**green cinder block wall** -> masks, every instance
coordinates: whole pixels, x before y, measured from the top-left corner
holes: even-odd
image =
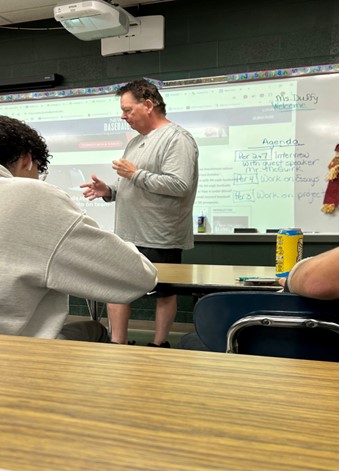
[[[247,0],[230,4],[221,0],[178,0],[138,6],[127,10],[134,16],[162,14],[165,18],[165,49],[158,51],[105,57],[101,56],[100,41],[81,41],[61,27],[54,19],[21,24],[22,29],[0,29],[0,45],[1,53],[0,76],[1,80],[51,73],[58,73],[64,77],[64,82],[57,88],[67,88],[109,85],[144,76],[164,80],[182,79],[279,68],[287,68],[339,62],[339,4],[334,0],[287,0],[283,1]]]

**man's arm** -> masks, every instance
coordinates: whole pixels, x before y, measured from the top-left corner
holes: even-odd
[[[322,299],[334,299],[339,298],[339,247],[307,259],[298,262],[292,269],[287,280],[288,291],[307,297]]]
[[[196,184],[197,172],[197,168],[198,150],[194,142],[189,139],[185,136],[177,133],[171,140],[157,160],[161,162],[161,168],[155,170],[146,165],[147,170],[140,168],[135,171],[130,179],[136,187],[141,188],[151,193],[169,196],[180,197],[185,197],[191,193]]]

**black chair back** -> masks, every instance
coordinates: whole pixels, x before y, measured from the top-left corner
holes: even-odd
[[[208,349],[217,352],[234,352],[247,354],[332,361],[339,361],[339,300],[327,301],[306,298],[290,293],[279,293],[251,291],[244,292],[236,291],[209,294],[203,297],[196,303],[193,314],[195,327],[199,338]],[[250,319],[243,320],[250,315]],[[227,335],[229,342],[227,347]]]

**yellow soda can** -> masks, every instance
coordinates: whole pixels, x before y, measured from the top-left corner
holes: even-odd
[[[276,245],[276,277],[287,277],[290,271],[295,264],[302,259],[303,247],[303,234],[300,228],[290,228],[286,229],[280,229],[277,234]]]

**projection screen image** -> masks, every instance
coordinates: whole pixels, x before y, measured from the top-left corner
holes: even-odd
[[[194,211],[193,228],[197,232],[196,218],[202,213],[207,217],[207,231],[212,234],[232,234],[235,227],[254,227],[263,233],[268,228],[302,226],[304,230],[315,231],[332,230],[331,221],[324,224],[320,210],[325,187],[326,161],[322,155],[327,152],[329,161],[336,141],[332,131],[314,127],[315,116],[323,119],[335,105],[333,98],[324,94],[323,89],[331,84],[332,77],[321,76],[309,78],[264,80],[253,82],[163,88],[161,92],[167,105],[167,117],[191,132],[197,141],[200,153],[199,164],[200,177]],[[122,157],[126,144],[136,133],[121,119],[120,100],[112,93],[58,97],[0,103],[0,113],[23,120],[36,129],[45,137],[53,156],[47,181],[60,187],[70,194],[73,199],[106,230],[113,231],[114,205],[100,200],[89,202],[83,198],[80,184],[90,180],[93,173],[108,183],[114,183],[118,178],[111,165],[112,161]],[[334,122],[338,124],[337,114]]]

